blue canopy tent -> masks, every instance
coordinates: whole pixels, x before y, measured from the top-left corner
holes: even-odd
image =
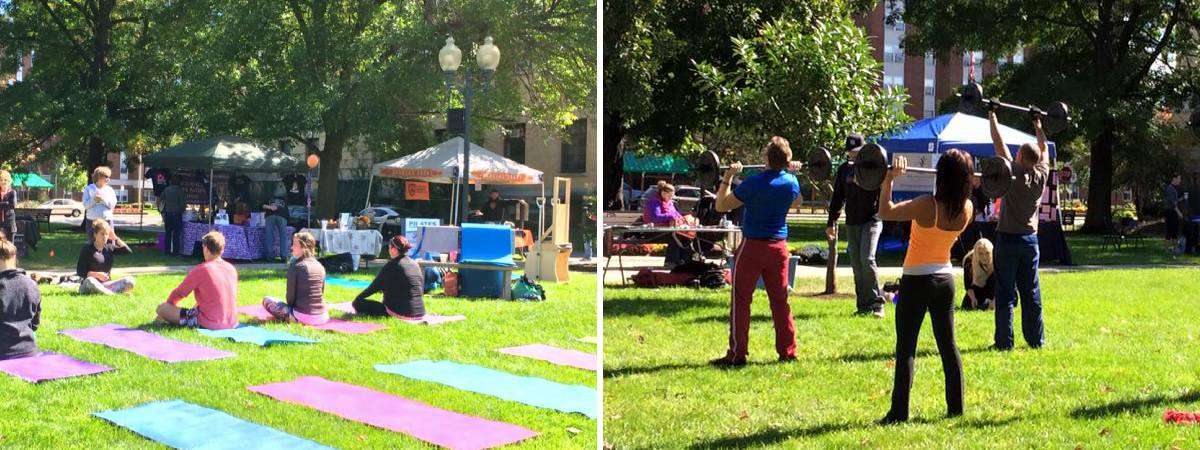
[[[901,127],[894,131],[877,136],[872,136],[870,140],[879,144],[887,150],[890,158],[892,154],[905,154],[908,158],[910,166],[934,167],[937,156],[950,149],[956,148],[967,152],[977,158],[976,167],[980,158],[995,156],[988,119],[961,113],[952,113],[918,121]],[[933,174],[917,174],[909,173],[905,182],[898,180],[894,190],[894,198],[898,200],[908,199],[933,190]],[[1003,140],[1014,156],[1023,143],[1036,143],[1036,137],[1016,129],[1000,124],[1000,132]],[[1057,146],[1050,140],[1049,149],[1051,160],[1055,160]]]

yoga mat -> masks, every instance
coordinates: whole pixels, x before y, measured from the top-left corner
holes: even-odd
[[[370,281],[358,280],[354,280],[335,277],[328,277],[324,282],[328,285],[336,286],[354,289],[364,289],[370,285]]]
[[[552,409],[560,411],[581,413],[593,419],[597,418],[599,410],[596,390],[587,386],[563,384],[535,377],[526,377],[478,366],[447,361],[420,360],[401,364],[376,364],[375,369],[382,372],[397,374],[410,378],[438,383],[466,391],[478,393],[537,407]]]
[[[69,356],[48,352],[44,352],[38,355],[0,361],[0,371],[32,383],[37,383],[42,381],[88,375],[114,370],[110,367],[78,360]]]
[[[559,365],[574,367],[586,370],[598,371],[598,364],[596,355],[579,351],[560,348],[542,344],[532,344],[522,346],[502,348],[497,351],[502,353],[542,360]]]
[[[401,318],[400,320],[405,323],[412,324],[416,324],[437,325],[445,323],[460,321],[466,319],[466,315],[453,315],[449,316],[433,314],[427,314],[420,319],[414,320]]]
[[[243,343],[252,343],[261,346],[266,346],[278,343],[316,343],[316,340],[281,331],[277,331],[255,326],[245,325],[240,325],[236,328],[219,330],[198,329],[199,333],[206,336],[217,338],[226,338]]]
[[[420,402],[354,385],[332,381],[319,377],[309,376],[299,378],[293,381],[246,387],[250,391],[266,395],[281,401],[300,404],[350,420],[409,435],[420,440],[451,449],[482,449],[496,447],[521,441],[537,435],[534,431],[516,425],[484,419],[438,408]]]
[[[188,361],[210,360],[237,356],[233,353],[170,339],[140,330],[127,328],[116,324],[108,324],[90,328],[61,330],[60,333],[81,341],[103,345],[132,352],[148,358],[170,363]]]
[[[310,327],[323,330],[351,334],[367,334],[387,327],[382,324],[346,321],[338,319],[331,319],[325,324]],[[238,308],[239,313],[255,317],[263,321],[270,321],[277,320],[260,304],[243,306]],[[337,304],[332,304],[328,306],[339,305]]]
[[[593,344],[597,344],[598,342],[597,338],[594,336],[589,336],[585,337],[582,337],[574,339],[579,342],[581,342]]]
[[[340,303],[331,303],[327,304],[327,308],[334,310],[342,311],[351,314],[356,314],[356,311],[352,305],[352,302],[342,302]]]
[[[161,444],[178,449],[208,449],[313,450],[333,450],[330,448],[269,427],[246,421],[223,412],[179,400],[152,402],[126,409],[97,412],[94,415]]]
[[[237,312],[244,315],[252,316],[262,321],[270,321],[275,320],[274,316],[269,313],[261,304],[255,304],[238,307]]]

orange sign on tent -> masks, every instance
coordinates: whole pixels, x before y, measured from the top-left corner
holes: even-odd
[[[410,181],[405,181],[405,200],[430,200],[430,188],[428,182]]]

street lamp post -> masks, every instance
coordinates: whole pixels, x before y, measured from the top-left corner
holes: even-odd
[[[464,95],[463,132],[463,159],[460,175],[460,209],[456,225],[460,225],[465,219],[469,210],[468,199],[470,171],[470,117],[472,105],[474,84],[476,73],[475,68],[469,68],[465,74],[462,88],[455,85],[455,75],[461,64],[462,51],[455,45],[453,37],[447,37],[445,46],[439,51],[439,63],[444,74],[447,92],[456,88]],[[486,90],[499,63],[500,51],[493,43],[491,36],[485,38],[484,43],[476,51],[476,60],[482,77],[482,89]]]

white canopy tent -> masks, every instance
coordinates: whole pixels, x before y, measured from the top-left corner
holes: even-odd
[[[374,177],[378,176],[382,177],[425,181],[436,183],[450,183],[457,190],[459,185],[458,179],[463,160],[463,137],[456,137],[447,141],[403,157],[374,164],[368,190],[366,207],[370,207],[370,193]],[[542,184],[543,197],[545,191],[542,172],[496,154],[471,142],[470,153],[470,163],[471,171],[469,182],[473,184],[512,185],[529,185]],[[460,195],[454,194],[453,198],[456,202]],[[453,211],[460,211],[455,203]]]

